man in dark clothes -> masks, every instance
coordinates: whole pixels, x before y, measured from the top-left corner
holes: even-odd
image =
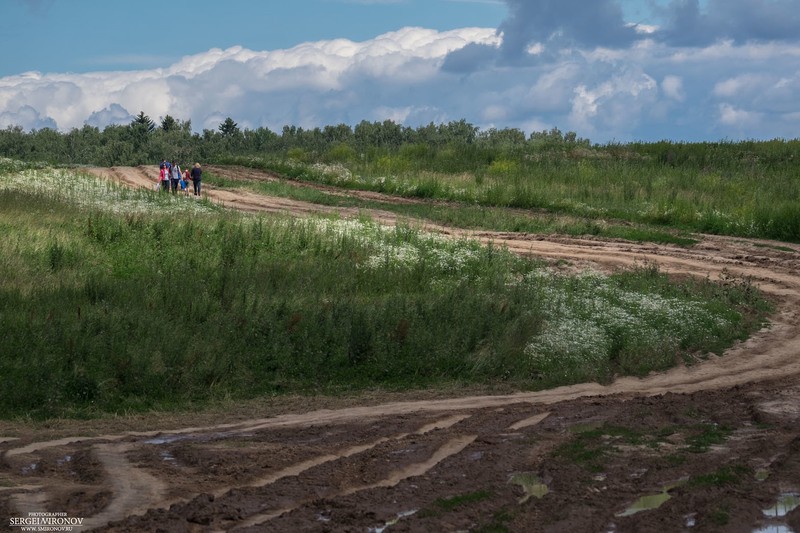
[[[191,171],[191,177],[193,184],[194,195],[200,196],[201,186],[201,180],[202,172],[201,167],[199,163],[195,163]]]

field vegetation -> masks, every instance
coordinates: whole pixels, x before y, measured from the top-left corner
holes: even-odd
[[[338,394],[370,389],[401,390],[477,384],[529,390],[584,381],[610,382],[616,375],[641,375],[723,349],[760,326],[771,307],[747,280],[670,280],[651,264],[609,276],[555,274],[546,265],[468,240],[451,241],[406,225],[387,229],[366,219],[264,217],[234,213],[205,201],[119,187],[74,169],[2,159],[0,163],[0,376],[0,417],[92,416],[101,414],[201,406],[213,402],[287,393]]]
[[[602,234],[609,220],[648,225],[646,233],[682,230],[800,242],[800,140],[693,143],[659,142],[597,145],[572,133],[553,129],[527,135],[516,129],[491,129],[482,131],[463,120],[411,128],[390,121],[362,122],[353,127],[344,124],[308,129],[286,125],[279,134],[266,128],[242,129],[228,118],[217,129],[192,134],[191,123],[166,116],[157,124],[141,112],[130,124],[109,126],[102,131],[88,125],[65,134],[46,129],[28,132],[12,127],[0,131],[0,155],[20,160],[67,164],[122,165],[153,164],[165,157],[185,163],[237,163],[268,170],[289,178],[421,198],[452,201],[475,208],[517,208],[569,215],[583,219],[586,233]],[[471,224],[497,224],[496,219],[471,216]],[[528,231],[526,224],[510,223],[521,231]]]
[[[390,200],[365,199],[350,195],[335,194],[311,187],[299,187],[286,180],[275,180],[257,181],[219,176],[213,172],[205,171],[204,182],[220,188],[233,189],[245,188],[270,196],[285,197],[325,206],[347,207],[363,209],[376,209],[395,213],[401,218],[425,220],[447,226],[469,229],[496,231],[570,235],[575,236],[596,236],[688,246],[698,242],[686,232],[645,224],[633,224],[625,221],[591,219],[554,213],[539,209],[535,210],[513,209],[495,206],[486,206],[456,201],[442,201],[398,202]],[[327,183],[324,173],[318,180],[310,179],[303,182]],[[336,172],[341,169],[318,167],[313,170]],[[251,159],[247,164],[254,164]]]

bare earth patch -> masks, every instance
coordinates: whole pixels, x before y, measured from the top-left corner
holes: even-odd
[[[700,244],[690,248],[624,242],[459,230],[421,223],[426,229],[458,237],[467,235],[526,254],[605,271],[651,261],[668,273],[716,278],[724,272],[749,277],[779,303],[769,326],[721,356],[645,378],[620,378],[610,385],[585,384],[538,392],[444,391],[404,395],[372,393],[359,398],[268,399],[205,413],[159,414],[90,421],[53,421],[46,423],[0,423],[0,530],[9,526],[7,518],[42,510],[84,517],[88,527],[104,531],[498,531],[748,531],[786,526],[800,532],[800,509],[785,505],[771,512],[781,497],[790,502],[800,488],[800,248],[760,241],[699,235]],[[208,198],[251,212],[284,212],[301,216],[313,212],[357,213],[246,192],[205,188]],[[152,187],[158,169],[140,167],[91,170],[132,187]],[[236,168],[246,179],[275,179],[265,174]],[[393,214],[381,212],[373,216],[388,225],[397,221]],[[647,509],[635,505],[647,496]]]

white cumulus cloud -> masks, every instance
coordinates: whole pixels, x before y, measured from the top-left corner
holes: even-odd
[[[125,124],[142,110],[156,121],[168,114],[180,120],[191,120],[194,130],[215,129],[228,116],[245,129],[265,126],[278,132],[286,124],[308,127],[389,119],[414,127],[425,123],[464,119],[480,127],[517,128],[527,132],[558,127],[598,141],[670,138],[684,140],[716,140],[724,138],[797,137],[800,107],[800,44],[785,39],[773,41],[718,40],[709,44],[677,45],[660,36],[661,29],[654,27],[645,32],[625,25],[612,0],[601,1],[592,13],[615,26],[595,40],[580,33],[594,25],[590,16],[566,25],[571,11],[553,0],[535,0],[553,8],[552,23],[564,26],[564,38],[555,38],[551,27],[521,19],[537,13],[521,0],[513,0],[514,16],[501,28],[469,28],[445,31],[408,27],[361,42],[339,39],[304,43],[288,49],[259,51],[236,46],[184,57],[169,67],[147,70],[74,74],[42,74],[34,72],[0,78],[0,129],[17,124],[25,129],[56,128],[65,131],[88,124],[101,128],[109,124]],[[529,37],[526,29],[537,30]]]
[[[683,81],[680,76],[668,75],[662,80],[661,87],[665,95],[670,99],[681,102],[685,99],[685,95],[683,87]]]

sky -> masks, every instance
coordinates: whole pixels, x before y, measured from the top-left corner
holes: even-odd
[[[463,119],[483,129],[518,128],[527,134],[556,127],[599,143],[666,140],[687,141],[800,138],[800,0],[291,0],[0,0],[0,128],[20,126],[27,131],[48,128],[66,131],[88,125],[103,128],[111,124],[126,124],[142,111],[158,123],[165,116],[191,121],[193,130],[215,129],[229,116],[243,128],[267,127],[279,132],[285,124],[309,128],[389,119],[411,127]]]

